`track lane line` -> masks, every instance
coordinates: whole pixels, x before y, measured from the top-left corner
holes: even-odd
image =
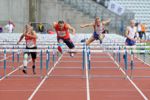
[[[143,98],[145,100],[149,100],[147,96],[146,98],[146,96],[142,91],[131,79],[120,66],[113,58],[109,53],[108,54],[113,61],[114,61],[117,66],[121,71],[125,76],[126,74],[126,77],[129,81],[135,88]]]
[[[136,56],[134,57],[136,58],[142,62],[150,67],[150,64],[147,63],[140,58]]]
[[[23,67],[23,64],[19,66],[14,70],[10,72],[1,78],[0,77],[0,82],[5,79],[5,78],[9,76],[20,69],[21,68]],[[28,63],[32,61],[32,60],[31,58],[28,62]]]
[[[13,56],[12,53],[11,55],[6,57],[6,59],[6,60]],[[4,61],[5,59],[3,58],[1,59],[0,60],[0,61]],[[16,56],[18,53],[15,53]],[[22,53],[21,51],[20,55]]]
[[[19,66],[14,70],[10,72],[6,75],[1,78],[0,77],[0,82],[5,79],[5,78],[9,76],[20,69],[21,68],[23,67],[23,64]],[[31,62],[31,58],[28,62],[28,63]]]
[[[87,57],[87,53],[85,53],[85,62],[86,74],[86,88],[87,100],[90,100],[90,83],[89,80],[90,82],[89,77],[89,72],[88,67],[88,63],[87,59],[88,61]],[[86,51],[85,50],[85,52],[86,52]]]
[[[32,99],[38,91],[40,88],[44,83],[48,77],[55,68],[57,64],[58,64],[61,59],[63,55],[60,56],[60,57],[54,65],[49,71],[47,74],[39,84],[32,93],[29,97],[28,100],[32,100]]]

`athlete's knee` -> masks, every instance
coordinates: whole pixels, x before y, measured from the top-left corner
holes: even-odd
[[[28,60],[28,54],[24,54],[24,58],[23,63],[24,66],[27,66]]]
[[[90,45],[91,41],[90,40],[86,40],[86,44],[87,46]]]
[[[64,44],[61,42],[57,44],[59,45],[57,46],[63,47]]]
[[[32,62],[35,62],[37,60],[34,58],[32,58]]]

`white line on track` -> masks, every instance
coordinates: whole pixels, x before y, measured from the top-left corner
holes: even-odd
[[[6,60],[10,58],[11,57],[13,56],[11,55],[9,56],[8,57],[7,55]],[[0,61],[4,61],[6,59],[2,58],[4,59],[0,59]],[[17,55],[17,54],[18,53],[14,54]]]
[[[33,92],[28,99],[28,100],[32,100],[32,99],[38,91],[40,88],[44,83],[48,77],[55,68],[57,64],[58,64],[61,59],[63,55],[61,55],[61,56],[51,69],[49,71],[47,74],[39,84]]]
[[[12,74],[18,70],[23,67],[23,64],[17,67],[17,68],[6,75],[1,78],[0,77],[0,81],[4,80],[4,79]],[[32,61],[31,58],[28,62],[28,63]]]
[[[12,74],[18,70],[23,67],[23,64],[21,65],[14,70],[9,73],[1,78],[0,81],[4,80],[4,79]],[[30,59],[28,63],[32,61]]]
[[[136,55],[135,57],[142,62],[150,67],[150,64],[147,63],[138,57]]]
[[[144,93],[142,91],[131,79],[120,66],[113,58],[109,53],[108,54],[110,57],[115,63],[118,67],[118,69],[119,67],[121,71],[125,76],[126,74],[126,77],[135,88],[140,94],[143,98],[144,100],[148,100],[148,99]]]
[[[85,62],[86,74],[86,88],[87,100],[90,100],[90,86],[89,83],[90,85],[89,80],[89,73],[88,66],[87,57],[87,53],[85,53]]]

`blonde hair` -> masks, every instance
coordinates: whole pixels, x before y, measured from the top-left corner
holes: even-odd
[[[98,20],[100,20],[99,16],[98,18],[97,16],[95,19],[95,25],[96,25]]]
[[[29,30],[30,28],[31,30],[31,34],[33,34],[33,28],[30,24],[26,24],[25,27],[25,32],[26,34]]]

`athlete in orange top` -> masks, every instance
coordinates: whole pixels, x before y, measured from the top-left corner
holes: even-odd
[[[24,37],[25,37],[26,45],[26,49],[37,49],[36,41],[37,37],[36,33],[37,32],[33,31],[33,27],[29,24],[28,23],[25,27],[25,29],[18,42],[16,43],[19,44],[21,42]],[[24,55],[24,59],[23,64],[24,66],[23,71],[26,75],[27,73],[27,65],[28,61],[26,60],[28,60],[28,56],[31,54],[33,64],[32,68],[33,70],[33,74],[36,74],[35,69],[35,64],[36,56],[36,52],[25,52]]]
[[[75,34],[75,30],[72,26],[68,24],[63,21],[57,21],[59,22],[55,22],[54,21],[53,26],[57,34],[57,40],[59,44],[58,45],[58,50],[61,54],[63,50],[62,49],[62,43],[64,42],[69,48],[70,49],[74,49],[75,47],[75,46],[71,39],[70,40],[70,35],[69,30],[71,30],[73,35]],[[70,52],[70,56],[74,56],[74,53],[72,52]]]
[[[143,22],[143,24],[141,24],[141,34],[139,34],[141,39],[143,38],[143,34],[144,35],[144,39],[146,39],[146,32],[145,34],[146,30],[146,26]]]

